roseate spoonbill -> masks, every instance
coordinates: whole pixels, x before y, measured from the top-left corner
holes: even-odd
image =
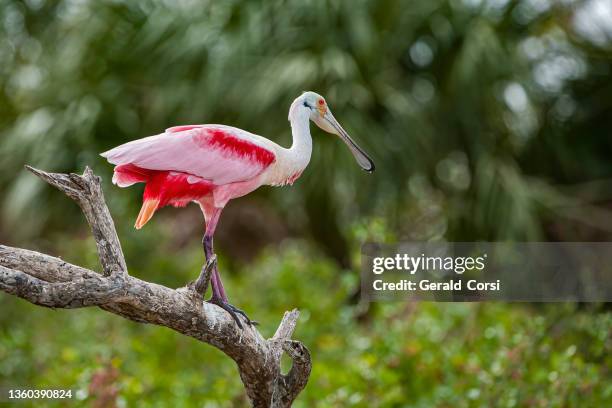
[[[337,135],[345,142],[360,166],[368,172],[374,171],[374,164],[368,156],[350,137],[333,116],[324,98],[313,92],[305,92],[291,103],[288,118],[291,125],[293,140],[291,148],[285,148],[265,138],[234,127],[219,125],[192,125],[172,127],[160,134],[132,141],[114,148],[102,154],[114,167],[113,183],[123,188],[141,182],[145,183],[142,206],[135,223],[135,228],[140,229],[149,221],[157,209],[169,205],[181,208],[191,202],[198,203],[204,215],[205,225],[203,244],[207,261],[213,254],[213,235],[222,211],[229,200],[246,195],[263,185],[281,186],[294,183],[307,166],[311,158],[312,146],[309,124],[310,119],[326,132]],[[225,309],[242,329],[238,314],[243,315],[248,323],[252,323],[244,312],[229,303],[216,265],[211,274],[212,296],[209,301]]]

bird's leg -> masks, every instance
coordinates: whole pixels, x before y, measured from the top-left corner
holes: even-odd
[[[208,302],[218,305],[229,313],[234,319],[239,327],[242,329],[243,327],[237,315],[242,315],[246,320],[249,325],[257,324],[257,322],[251,320],[245,312],[229,303],[217,266],[218,265],[214,265],[211,277],[212,296]],[[211,258],[213,254],[212,243],[212,237],[205,234],[203,240],[203,244],[206,257],[207,260]]]
[[[238,326],[242,329],[243,327],[237,315],[242,315],[246,320],[249,325],[256,324],[258,323],[249,319],[245,312],[229,303],[217,266],[215,263],[211,276],[212,297],[208,301],[219,306],[228,312],[236,322]],[[207,221],[206,231],[202,240],[206,259],[208,261],[213,255],[213,234],[222,209],[215,209],[215,210],[211,218]]]
[[[223,293],[219,289],[218,274],[217,265],[214,264],[210,279],[213,295],[212,297],[223,298],[224,292]],[[206,262],[213,256],[212,245],[212,237],[205,234],[202,240],[205,254]]]

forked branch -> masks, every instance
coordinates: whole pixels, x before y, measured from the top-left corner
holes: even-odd
[[[94,306],[134,321],[164,326],[217,347],[235,361],[248,396],[254,407],[289,407],[307,383],[311,369],[311,359],[307,348],[300,341],[290,340],[300,313],[296,310],[286,312],[274,336],[266,341],[253,325],[240,330],[228,313],[216,306],[203,301],[202,295],[206,290],[215,258],[204,265],[196,281],[182,288],[174,289],[138,279],[129,275],[120,243],[97,176],[87,167],[83,175],[49,173],[27,166],[28,170],[62,191],[78,203],[90,226],[96,242],[103,275],[52,256],[29,250],[0,245],[0,290],[22,298],[36,305],[57,308],[76,308]],[[280,361],[283,351],[292,359],[293,365],[287,376],[280,372]]]

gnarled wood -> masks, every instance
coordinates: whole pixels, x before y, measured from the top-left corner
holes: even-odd
[[[254,326],[246,325],[241,331],[228,313],[216,306],[203,301],[201,294],[206,290],[215,258],[204,265],[197,280],[182,288],[174,289],[138,279],[129,275],[114,224],[104,200],[99,178],[87,167],[83,175],[49,173],[27,166],[29,170],[50,184],[60,189],[79,204],[91,228],[97,246],[103,274],[71,264],[55,257],[29,250],[0,245],[0,290],[27,300],[33,304],[56,308],[74,308],[94,306],[134,321],[164,326],[217,347],[236,362],[246,392],[254,407],[289,407],[307,383],[311,369],[310,353],[300,341],[290,340],[300,313],[296,310],[286,312],[274,336],[266,341]],[[283,351],[293,360],[293,366],[287,376],[280,372],[280,361]]]

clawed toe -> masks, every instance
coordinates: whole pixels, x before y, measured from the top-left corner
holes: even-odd
[[[218,299],[213,296],[209,301],[209,302],[214,304],[220,307],[228,312],[232,317],[240,329],[243,329],[243,325],[238,316],[239,315],[243,316],[246,321],[248,325],[258,325],[259,323],[250,319],[244,311],[234,306],[228,302],[221,299]]]
[[[228,303],[228,306],[236,313],[243,316],[246,320],[249,325],[257,325],[260,323],[256,321],[250,319],[246,313],[242,310]]]

